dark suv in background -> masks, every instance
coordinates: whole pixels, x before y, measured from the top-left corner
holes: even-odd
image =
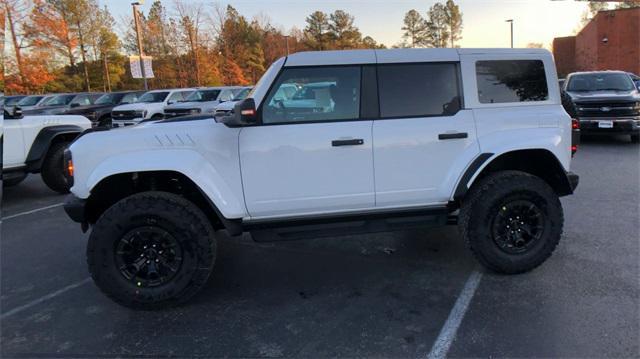
[[[92,127],[101,126],[111,127],[111,111],[115,106],[137,102],[140,96],[146,92],[144,91],[123,91],[104,94],[96,100],[93,104],[75,107],[72,107],[61,113],[68,114],[81,115],[89,119],[92,123]]]
[[[630,135],[633,142],[638,142],[640,134],[640,93],[629,74],[621,71],[599,71],[597,72],[579,72],[570,74],[567,78],[565,86],[565,91],[571,98],[575,106],[580,124],[580,130],[582,134],[598,133],[603,134],[621,134]]]
[[[105,93],[65,93],[54,96],[43,105],[31,110],[23,111],[23,115],[55,115],[62,114],[66,111],[71,108],[89,105],[93,104],[96,100]]]

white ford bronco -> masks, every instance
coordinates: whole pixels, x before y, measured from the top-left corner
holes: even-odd
[[[2,162],[2,178],[3,186],[11,186],[16,185],[23,181],[29,173],[40,173],[45,184],[51,189],[60,193],[68,193],[70,186],[63,170],[63,154],[69,144],[86,129],[91,128],[91,122],[83,116],[71,115],[43,115],[23,116],[20,108],[15,108],[9,113],[4,110],[4,128]]]
[[[91,232],[86,253],[90,272],[99,288],[118,303],[135,308],[158,308],[187,301],[206,284],[216,257],[216,230],[226,230],[232,237],[248,231],[256,241],[270,241],[458,223],[461,234],[478,261],[491,270],[502,273],[521,273],[535,268],[550,256],[561,238],[564,214],[558,197],[574,193],[579,177],[569,171],[572,154],[572,121],[562,107],[553,56],[547,50],[397,49],[297,53],[278,60],[270,67],[246,99],[237,103],[233,114],[216,120],[210,116],[178,117],[115,131],[111,130],[88,133],[74,142],[64,158],[73,193],[64,205],[69,216]],[[281,87],[310,88],[303,101],[285,101],[276,95]]]

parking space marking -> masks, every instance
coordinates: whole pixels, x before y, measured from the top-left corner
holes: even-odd
[[[7,216],[2,218],[3,221],[6,220],[30,214],[49,209],[58,207],[63,205],[65,203],[60,203],[52,205],[43,207],[19,213]]]
[[[7,312],[0,315],[0,320],[5,319],[20,312],[58,296],[70,290],[81,286],[91,281],[90,276],[81,281],[74,283],[56,291],[48,294],[30,302],[26,304],[15,308]]]
[[[477,289],[483,274],[474,270],[469,277],[466,282],[447,319],[439,334],[438,338],[434,343],[430,352],[427,357],[430,359],[438,359],[445,358],[454,339],[471,301]]]

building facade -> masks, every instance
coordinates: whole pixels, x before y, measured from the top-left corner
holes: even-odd
[[[575,36],[555,38],[553,42],[553,51],[559,76],[563,77],[572,72],[579,71],[610,70],[621,70],[640,74],[640,8],[624,9],[601,11]]]

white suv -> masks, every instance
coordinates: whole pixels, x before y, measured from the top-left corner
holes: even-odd
[[[207,88],[198,88],[184,100],[164,108],[164,117],[169,118],[188,115],[203,114],[213,115],[217,106],[222,103],[231,101],[242,88],[243,87],[211,87]]]
[[[258,241],[394,230],[411,226],[442,225],[458,221],[461,233],[479,262],[498,273],[521,273],[537,267],[551,255],[562,234],[563,212],[559,197],[573,193],[579,178],[569,171],[572,154],[572,121],[562,107],[553,56],[547,50],[395,49],[296,53],[273,63],[248,98],[236,104],[233,115],[216,120],[206,116],[184,117],[140,125],[130,131],[104,131],[83,136],[72,145],[66,159],[75,168],[73,194],[65,206],[68,215],[86,229],[92,225],[87,254],[90,271],[97,285],[118,303],[137,308],[154,308],[183,302],[200,290],[212,271],[216,255],[216,230],[226,230],[231,236],[249,232]],[[292,101],[276,95],[284,88],[309,89],[302,101]]]
[[[165,106],[184,101],[189,95],[195,91],[194,89],[165,89],[163,90],[156,90],[150,91],[141,96],[136,103],[122,105],[114,107],[111,113],[113,127],[122,127],[134,125],[146,121],[153,121],[162,119],[164,115],[164,110]]]

